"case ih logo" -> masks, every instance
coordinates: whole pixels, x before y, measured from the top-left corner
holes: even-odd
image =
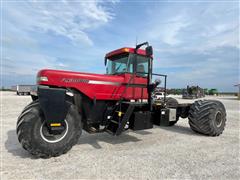
[[[87,83],[90,81],[85,79],[80,79],[68,78],[63,78],[62,81],[68,83]]]

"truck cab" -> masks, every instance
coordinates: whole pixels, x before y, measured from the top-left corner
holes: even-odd
[[[105,58],[106,72],[107,75],[121,76],[125,79],[124,80],[123,84],[126,85],[128,84],[127,94],[126,92],[127,99],[131,98],[136,100],[139,99],[147,99],[147,86],[149,67],[152,63],[152,57],[150,58],[146,56],[146,54],[145,50],[139,49],[136,53],[134,48],[126,48],[126,47],[111,52],[107,54],[106,54]]]

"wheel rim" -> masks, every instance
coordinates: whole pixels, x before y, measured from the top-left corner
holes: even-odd
[[[60,141],[67,135],[68,131],[68,124],[66,120],[64,120],[64,122],[63,126],[65,126],[65,129],[61,134],[57,135],[50,134],[48,128],[46,124],[46,122],[43,122],[41,125],[40,130],[40,134],[43,140],[49,143],[56,143]]]
[[[219,128],[222,124],[222,115],[220,111],[219,110],[216,114],[215,120],[217,128],[218,126]]]

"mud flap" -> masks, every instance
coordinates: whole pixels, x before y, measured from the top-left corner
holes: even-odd
[[[42,109],[46,122],[48,126],[51,130],[61,131],[61,125],[64,121],[68,112],[70,105],[70,103],[67,103],[66,98],[66,91],[65,89],[57,88],[51,88],[44,86],[39,86],[37,91],[40,105],[41,110]],[[55,126],[51,126],[51,124],[53,125]]]

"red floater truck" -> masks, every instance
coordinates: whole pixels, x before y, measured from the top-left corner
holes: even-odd
[[[81,135],[82,130],[91,133],[107,132],[113,135],[119,135],[123,132],[129,129],[134,131],[153,128],[153,125],[160,126],[173,126],[180,118],[188,118],[190,127],[195,132],[211,136],[218,136],[223,132],[226,120],[226,111],[224,106],[221,102],[212,100],[200,100],[196,101],[192,104],[179,104],[176,99],[170,98],[166,98],[166,75],[152,73],[153,49],[147,42],[136,45],[135,49],[126,47],[118,49],[106,54],[104,62],[106,69],[106,74],[98,74],[45,69],[38,72],[37,77],[36,93],[32,93],[33,102],[26,106],[18,118],[16,131],[20,142],[25,150],[38,157],[46,158],[54,156],[58,156],[70,150],[72,146],[77,143]],[[153,76],[159,76],[164,78],[165,97],[154,102],[152,98],[152,93],[157,86],[161,83],[160,80],[151,81]],[[140,48],[146,46],[145,50]]]

